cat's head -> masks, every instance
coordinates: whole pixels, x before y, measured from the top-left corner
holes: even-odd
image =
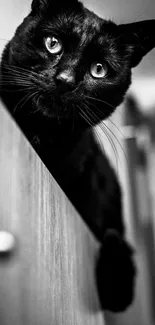
[[[131,68],[137,65],[145,54],[151,50],[155,45],[155,20],[134,23],[122,25],[116,25],[115,23],[100,18],[85,8],[81,3],[76,0],[33,0],[30,14],[24,20],[22,24],[18,27],[14,37],[8,45],[4,53],[3,58],[2,70],[5,87],[7,82],[10,87],[14,87],[21,91],[20,94],[25,95],[24,91],[28,93],[27,100],[33,102],[32,108],[39,113],[52,120],[57,117],[62,120],[72,118],[75,113],[77,117],[81,116],[87,120],[88,124],[95,124],[101,120],[109,116],[113,111],[122,101],[131,81]],[[5,76],[9,74],[10,79]]]

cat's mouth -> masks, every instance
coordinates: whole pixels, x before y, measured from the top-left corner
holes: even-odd
[[[93,126],[101,121],[101,112],[95,112],[95,105],[91,106],[87,99],[87,97],[84,93],[83,88],[79,92],[79,88],[74,90],[63,93],[63,94],[57,91],[56,93],[50,92],[49,93],[45,92],[40,95],[39,100],[36,101],[36,112],[47,120],[55,121],[61,124],[68,122],[72,125],[76,125]],[[103,117],[105,117],[105,112],[103,112]]]
[[[35,109],[38,114],[40,114],[40,113],[44,116],[51,119],[68,119],[72,116],[73,112],[74,109],[75,111],[75,101],[73,101],[73,94],[70,94],[69,92],[62,95],[58,94],[54,96],[52,94],[40,95],[38,99],[34,102]]]

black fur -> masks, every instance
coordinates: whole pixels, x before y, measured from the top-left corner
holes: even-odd
[[[1,64],[1,97],[4,102],[50,171],[54,176],[102,245],[96,269],[98,291],[102,307],[114,311],[122,311],[131,303],[133,296],[135,269],[132,258],[132,250],[125,239],[125,232],[121,204],[121,192],[119,184],[114,172],[107,159],[95,139],[92,126],[109,116],[122,101],[131,81],[131,68],[138,64],[144,55],[155,46],[154,28],[155,24],[154,20],[119,26],[110,21],[103,20],[85,8],[80,2],[71,0],[33,0],[31,11],[18,28],[13,38],[7,45],[4,51]],[[60,40],[63,47],[61,52],[55,55],[50,53],[45,46],[45,38],[53,36]],[[103,64],[106,69],[106,75],[102,78],[93,77],[91,73],[91,67],[94,62]]]

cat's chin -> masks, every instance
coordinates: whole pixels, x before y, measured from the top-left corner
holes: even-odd
[[[44,123],[45,121],[50,122],[55,122],[56,124],[60,124],[64,123],[62,122],[67,123],[65,122],[71,120],[71,113],[70,115],[69,110],[64,108],[60,109],[60,107],[56,107],[56,104],[52,104],[49,106],[43,105],[40,107],[36,107],[36,109],[34,109],[34,113],[35,113],[37,119],[37,116],[40,116],[44,119]]]
[[[70,106],[67,102],[65,102],[60,98],[62,97],[57,97],[53,98],[53,96],[45,95],[47,96],[40,96],[39,100],[34,101],[33,109],[33,113],[36,113],[36,115],[40,115],[40,114],[44,117],[50,119],[64,119],[69,118]]]

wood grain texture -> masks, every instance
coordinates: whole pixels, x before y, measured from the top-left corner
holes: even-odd
[[[38,157],[14,122],[1,104],[0,111],[0,230],[9,230],[15,235],[17,243],[15,251],[11,258],[5,260],[0,257],[0,325],[62,325],[104,325],[104,319],[98,301],[94,278],[95,257],[98,250],[98,245],[89,230]]]

